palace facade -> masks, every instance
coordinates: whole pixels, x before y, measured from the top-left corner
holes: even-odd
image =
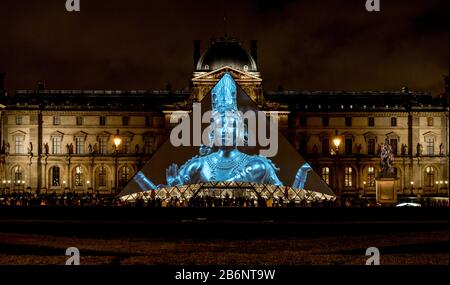
[[[375,178],[380,170],[379,150],[386,138],[392,146],[395,155],[394,166],[399,179],[396,186],[399,196],[412,196],[448,197],[448,129],[448,80],[442,94],[433,97],[430,93],[411,91],[404,87],[396,91],[375,91],[357,92],[335,91],[263,91],[262,76],[258,70],[256,41],[250,41],[250,53],[236,40],[227,38],[214,41],[205,51],[201,53],[199,41],[194,41],[194,69],[191,88],[185,91],[163,90],[47,90],[42,82],[35,90],[18,90],[12,95],[3,90],[3,75],[0,79],[1,129],[0,180],[2,193],[26,191],[53,192],[73,191],[82,192],[97,191],[102,194],[117,194],[167,138],[172,127],[168,119],[173,111],[192,109],[192,103],[201,100],[210,90],[225,71],[230,72],[238,84],[264,112],[277,114],[282,132],[331,188],[340,196],[375,197]],[[116,147],[114,140],[118,138],[122,140]],[[333,143],[337,138],[340,143],[338,147]]]

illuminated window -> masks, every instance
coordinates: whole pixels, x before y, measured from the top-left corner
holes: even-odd
[[[103,165],[98,168],[98,186],[101,187],[106,187],[107,180],[106,175],[106,169]]]
[[[58,116],[54,116],[53,119],[53,125],[60,125],[61,121],[60,122],[60,117]]]
[[[22,136],[16,136],[15,139],[15,153],[18,154],[23,154],[24,152],[24,137]]]
[[[52,166],[51,172],[52,182],[52,186],[60,186],[60,168],[56,166],[54,166],[53,168]]]
[[[14,169],[14,188],[17,192],[18,191],[22,190],[24,185],[23,182],[23,173],[21,167],[17,166]]]
[[[82,187],[84,184],[84,175],[83,170],[81,166],[77,166],[75,170],[75,175],[74,180],[76,188],[77,187]]]
[[[346,167],[344,171],[344,186],[347,187],[352,187],[353,185],[353,169],[350,167]]]
[[[103,155],[107,154],[107,137],[99,137],[99,153]]]
[[[61,154],[61,137],[53,137],[52,140],[52,154]]]
[[[328,167],[323,167],[321,170],[321,176],[324,181],[329,185],[330,179],[329,181],[330,177],[330,168]]]
[[[428,187],[433,187],[435,183],[435,172],[433,167],[428,166],[427,168],[426,166],[425,177],[425,186]]]
[[[123,187],[126,185],[131,177],[130,178],[131,169],[127,166],[121,168],[120,177],[120,186]]]
[[[76,154],[80,155],[84,154],[85,145],[85,141],[84,137],[77,137],[75,138],[76,142]]]
[[[17,115],[16,118],[16,125],[22,125],[22,116],[21,115]]]
[[[433,117],[428,117],[427,120],[427,125],[429,126],[433,126],[434,121],[433,123]]]
[[[144,153],[147,154],[151,154],[153,151],[154,138],[152,137],[145,137],[144,140]]]
[[[429,137],[428,139],[427,137],[426,145],[427,151],[427,155],[434,155],[434,138]]]
[[[368,186],[371,187],[375,187],[375,172],[374,167],[370,166],[368,168],[368,178],[367,176]]]
[[[127,137],[129,138],[124,138],[123,140],[122,149],[122,153],[126,154],[130,153],[131,142],[131,138]]]

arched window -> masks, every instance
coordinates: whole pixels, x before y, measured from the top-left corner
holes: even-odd
[[[330,179],[329,180],[330,176],[330,168],[328,167],[323,167],[321,170],[321,176],[324,181],[329,185]]]
[[[375,187],[375,170],[373,166],[369,166],[368,169],[367,176],[368,186],[371,187]]]
[[[347,187],[352,187],[353,185],[353,169],[350,167],[346,167],[344,171],[344,186]]]
[[[106,187],[107,182],[107,178],[106,169],[102,164],[98,169],[97,175],[98,187]]]
[[[52,186],[60,186],[60,168],[56,166],[55,166],[51,168],[51,180]]]
[[[131,171],[130,167],[126,166],[125,166],[121,168],[120,175],[120,187],[124,187],[128,182],[131,177],[130,176]]]
[[[16,191],[21,190],[23,190],[23,187],[25,182],[23,179],[23,174],[22,170],[20,166],[16,166],[15,168],[14,166],[14,188]]]
[[[435,182],[435,172],[433,167],[427,166],[425,172],[425,186],[428,187],[433,187]]]
[[[77,166],[75,170],[75,175],[74,179],[75,187],[82,187],[84,184],[84,177],[83,168],[81,166]]]

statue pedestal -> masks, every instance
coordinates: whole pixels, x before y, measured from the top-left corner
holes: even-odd
[[[397,177],[383,178],[385,177],[378,177],[374,180],[376,180],[376,200],[378,203],[385,204],[393,204],[397,203],[397,192],[395,188],[395,184],[398,179]]]

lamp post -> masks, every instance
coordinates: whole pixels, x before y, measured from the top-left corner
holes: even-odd
[[[122,141],[122,140],[119,134],[119,130],[117,128],[116,133],[116,134],[114,137],[115,153],[115,195],[117,195],[118,183],[118,149]]]
[[[338,180],[338,160],[339,150],[339,146],[341,143],[341,138],[337,135],[337,131],[336,129],[336,134],[334,138],[333,139],[333,143],[335,147],[336,148],[331,150],[331,154],[335,156],[335,163],[334,178],[335,192],[337,196],[338,200],[338,206],[340,206],[341,205],[339,189]]]

